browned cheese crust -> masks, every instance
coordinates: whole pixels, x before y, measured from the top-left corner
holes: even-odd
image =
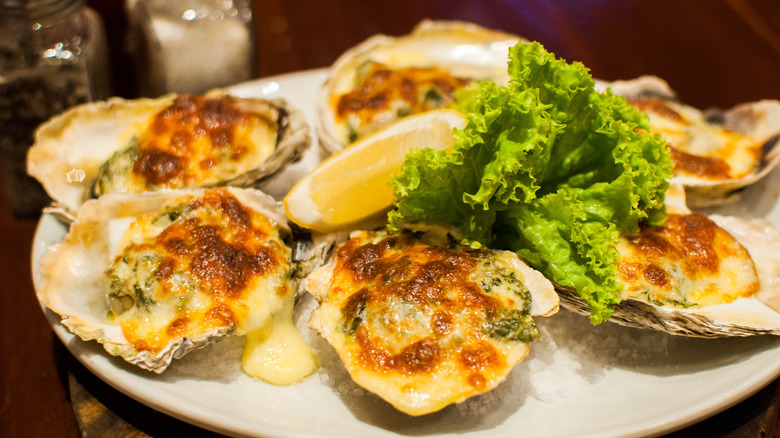
[[[681,308],[726,303],[741,296],[746,297],[755,294],[760,286],[753,262],[747,250],[727,232],[705,217],[698,214],[670,214],[662,227],[644,227],[638,234],[628,236],[620,246],[622,257],[619,267],[619,279],[626,285],[625,296],[647,300],[656,304]]]
[[[148,269],[150,275],[134,287],[148,287],[151,292],[145,299],[153,302],[181,302],[176,311],[164,311],[158,316],[164,325],[148,324],[143,311],[120,318],[122,329],[129,342],[138,350],[147,350],[154,353],[163,348],[173,339],[232,324],[239,325],[248,317],[250,295],[259,280],[275,275],[286,267],[285,251],[274,238],[271,223],[267,218],[244,206],[224,188],[209,192],[184,207],[181,217],[156,236],[131,243],[115,258],[112,266],[107,272],[108,277],[127,278],[127,269],[132,269],[136,278]],[[132,225],[143,231],[154,218],[142,217]],[[286,297],[291,292],[287,286],[280,286],[274,293],[280,297]]]

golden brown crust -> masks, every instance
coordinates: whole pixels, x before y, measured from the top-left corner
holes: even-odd
[[[703,117],[701,113],[676,102],[657,98],[628,99],[628,104],[649,115],[653,134],[659,134],[669,142],[670,157],[673,163],[675,174],[689,176],[714,181],[720,181],[742,177],[751,172],[761,160],[761,142],[748,136],[734,132],[716,124],[711,123]]]
[[[353,90],[335,98],[336,113],[339,120],[343,120],[351,115],[357,116],[363,124],[370,124],[375,116],[379,113],[391,110],[394,102],[403,101],[409,114],[417,114],[431,109],[451,100],[455,90],[468,84],[472,79],[456,77],[443,69],[430,67],[409,67],[393,69],[378,63],[373,63],[368,73],[361,83]],[[426,99],[426,94],[432,91],[438,95],[439,99]]]
[[[684,215],[670,214],[662,227],[646,227],[638,234],[629,237],[629,241],[633,243],[640,252],[647,255],[650,260],[656,257],[671,259],[680,261],[686,275],[694,275],[701,270],[710,273],[716,273],[720,267],[720,256],[727,257],[737,254],[746,255],[743,247],[723,244],[716,245],[716,240],[726,239],[735,240],[713,222],[702,215],[696,214]]]
[[[738,296],[750,296],[757,292],[760,286],[752,260],[746,249],[727,232],[709,219],[699,214],[669,214],[663,226],[643,228],[640,232],[625,239],[632,251],[622,251],[622,259],[619,265],[619,277],[626,285],[626,290],[629,295],[637,293],[648,293],[650,299],[660,302],[668,301],[676,305],[689,306],[699,305],[699,299],[708,299],[707,304],[714,304],[720,289],[724,289],[722,298],[727,302]]]
[[[673,163],[675,172],[698,176],[709,179],[726,179],[730,177],[731,170],[731,166],[722,159],[717,157],[709,156],[700,156],[687,153],[680,150],[674,147],[669,147],[670,157]]]
[[[507,302],[484,291],[484,286],[477,282],[473,276],[478,264],[479,251],[425,245],[416,241],[408,233],[385,238],[375,244],[352,239],[338,251],[333,277],[332,299],[341,301],[342,318],[349,331],[354,327],[357,347],[354,354],[363,367],[379,373],[393,372],[409,375],[431,371],[445,361],[453,360],[476,382],[486,382],[485,377],[477,377],[482,371],[491,374],[506,365],[506,360],[496,348],[482,339],[482,325],[489,316],[514,303],[511,298]],[[353,318],[363,309],[371,309],[388,314],[404,312],[397,310],[398,302],[417,308],[418,316],[428,319],[419,327],[409,327],[403,319],[383,322],[396,326],[379,328],[362,322],[356,324]],[[445,338],[452,333],[454,315],[471,315],[465,319],[472,325],[468,334],[455,345]],[[413,332],[416,340],[405,345],[400,349],[376,330],[384,329]]]
[[[138,156],[132,168],[133,174],[155,186],[175,185],[194,185],[208,178],[216,166],[225,161],[240,161],[242,157],[254,148],[249,137],[241,133],[241,128],[259,120],[269,126],[274,125],[269,120],[261,119],[259,115],[244,112],[236,104],[225,98],[209,98],[184,94],[177,97],[171,105],[155,115],[148,128],[138,140]]]
[[[168,343],[168,339],[183,336],[193,331],[238,324],[246,313],[246,302],[258,280],[278,271],[287,261],[269,238],[272,225],[267,218],[242,205],[225,189],[215,189],[188,205],[191,213],[184,219],[173,223],[153,238],[130,244],[115,259],[115,265],[121,263],[123,258],[129,258],[131,264],[136,257],[151,253],[160,257],[160,261],[150,278],[159,285],[153,298],[160,301],[185,300],[194,292],[191,285],[182,284],[182,275],[196,282],[198,291],[207,297],[209,304],[195,313],[183,312],[175,316],[162,333],[148,335],[135,330],[144,324],[136,319],[123,319],[121,323],[127,339],[139,350],[157,351]],[[287,287],[283,292],[290,293]]]
[[[330,258],[327,264],[315,270],[306,280],[306,288],[319,302],[309,321],[309,327],[316,329],[335,349],[354,381],[409,415],[424,415],[495,388],[529,352],[530,343],[539,336],[531,315],[550,315],[557,312],[559,301],[552,284],[539,273],[521,262],[513,252],[471,248],[454,244],[447,231],[423,226],[426,231],[408,231],[393,235],[382,232],[357,231]]]

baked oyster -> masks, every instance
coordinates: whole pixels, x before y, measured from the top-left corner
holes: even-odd
[[[766,100],[738,105],[728,110],[714,109],[703,111],[680,102],[668,84],[659,78],[652,76],[643,76],[633,80],[599,83],[598,87],[611,88],[613,92],[627,98],[628,102],[649,116],[653,132],[659,134],[669,142],[671,158],[674,164],[674,182],[685,186],[689,204],[693,207],[713,206],[738,199],[740,190],[766,176],[780,161],[780,100]]]
[[[71,212],[75,212],[85,200],[108,193],[125,192],[133,193],[156,190],[228,185],[246,187],[254,186],[300,158],[311,142],[308,126],[302,113],[281,99],[272,100],[234,97],[221,90],[216,90],[204,96],[170,94],[159,98],[127,100],[119,98],[77,106],[47,121],[36,131],[36,141],[28,154],[28,172],[40,181],[53,200]]]
[[[293,325],[292,312],[302,273],[293,261],[291,232],[278,203],[269,196],[253,189],[217,188],[177,190],[131,194],[109,194],[84,203],[64,240],[48,249],[40,261],[41,282],[38,291],[40,301],[61,316],[61,323],[83,340],[96,340],[112,355],[157,373],[164,372],[173,359],[230,335],[246,335],[247,341],[243,361],[244,372],[276,384],[287,384],[298,380],[314,370],[313,355]]]
[[[513,367],[528,355],[531,342],[539,336],[532,318],[537,315],[550,316],[558,311],[559,300],[551,283],[541,274],[521,262],[513,252],[463,247],[438,230],[407,232],[389,235],[383,231],[359,231],[335,250],[327,264],[313,272],[306,280],[306,289],[320,302],[310,318],[309,326],[317,330],[335,349],[354,381],[408,415],[422,415],[437,411],[448,405],[491,390],[503,382]]]
[[[609,321],[628,326],[653,329],[671,334],[696,337],[728,337],[767,334],[780,335],[780,234],[768,220],[693,213],[686,208],[682,188],[674,185],[667,196],[667,218],[662,226],[642,228],[638,234],[622,237],[617,245],[620,256],[618,280],[625,286],[621,299]],[[563,306],[586,315],[590,313],[584,301],[571,289],[557,285]]]
[[[322,88],[318,103],[318,122],[317,129],[321,147],[330,154],[405,116],[447,106],[452,100],[454,91],[474,81],[489,80],[501,83],[507,82],[508,49],[523,39],[518,36],[484,28],[474,24],[454,21],[437,21],[425,20],[418,24],[410,34],[397,37],[378,34],[342,54],[331,67],[329,76]]]

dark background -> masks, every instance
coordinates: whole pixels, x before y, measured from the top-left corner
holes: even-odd
[[[549,50],[570,61],[580,61],[590,68],[594,76],[606,80],[625,79],[652,73],[666,79],[685,102],[701,107],[715,106],[728,107],[746,101],[780,97],[780,2],[773,0],[547,0],[395,0],[391,2],[336,0],[252,0],[258,40],[258,72],[261,77],[330,65],[343,51],[375,33],[406,34],[422,18],[465,20],[513,33],[540,42]],[[134,92],[131,64],[124,39],[125,23],[121,2],[114,0],[88,0],[89,4],[104,16],[114,55],[117,95],[132,96]]]

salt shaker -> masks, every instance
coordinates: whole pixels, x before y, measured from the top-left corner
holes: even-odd
[[[138,69],[139,93],[145,96],[155,97],[169,92],[201,94],[209,90],[254,78],[255,68],[255,43],[250,0],[127,0],[127,9],[129,13],[132,45]]]
[[[45,192],[37,181],[26,174],[26,154],[34,139],[35,129],[49,118],[75,105],[108,97],[111,93],[108,51],[103,22],[95,11],[85,6],[85,0],[0,0],[0,134],[0,148],[4,186],[15,215],[21,217],[38,215],[49,200]]]

